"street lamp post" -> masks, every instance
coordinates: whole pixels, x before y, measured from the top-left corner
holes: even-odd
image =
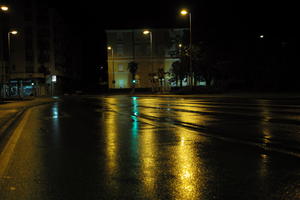
[[[5,69],[6,67],[4,61],[4,53],[3,49],[1,50],[0,51],[1,52],[0,59],[0,96],[6,97],[6,84],[5,86],[6,80],[6,69]],[[9,11],[9,7],[6,5],[1,5],[0,3],[0,11],[1,16],[0,16],[2,19],[2,15],[1,13],[5,13]],[[3,47],[2,43],[0,48],[2,48]]]
[[[185,9],[182,9],[180,12],[181,15],[184,16],[189,15],[189,37],[190,41],[189,41],[190,57],[190,66],[189,70],[190,78],[190,84],[192,87],[192,16],[191,12]]]
[[[10,79],[11,68],[10,70],[11,58],[11,35],[17,35],[18,33],[19,32],[15,30],[11,30],[10,32],[9,30],[7,37],[8,35],[8,68],[9,77]],[[21,80],[20,85],[18,88],[19,97],[21,98],[22,82]]]
[[[111,51],[112,63],[112,71],[113,69],[112,73],[112,77],[113,81],[112,79],[113,88],[115,88],[115,79],[114,64],[114,55],[113,48],[110,46],[108,46],[107,49]]]
[[[149,33],[150,39],[150,51],[151,65],[151,69],[152,73],[154,73],[153,58],[153,45],[152,32],[148,30],[146,30],[142,32],[144,33],[142,34],[148,35]]]
[[[151,74],[152,88],[152,93],[154,90],[154,72],[153,57],[153,42],[152,31],[148,30],[145,30],[144,29],[143,34],[148,35],[149,33],[150,43],[150,52],[151,66],[151,70],[152,76]]]
[[[10,31],[8,33],[8,58],[10,62],[10,52],[11,54],[10,50],[11,46],[9,45],[11,45],[10,42],[11,38],[9,37],[12,35],[14,35],[18,34],[18,31],[14,30]]]

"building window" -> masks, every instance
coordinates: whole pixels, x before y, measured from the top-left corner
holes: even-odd
[[[27,21],[32,21],[33,20],[32,11],[30,10],[26,10],[24,13],[24,20]]]
[[[124,54],[124,49],[122,44],[118,44],[117,47],[117,55],[119,56],[123,56]]]
[[[117,39],[118,41],[122,41],[124,38],[123,37],[123,33],[121,32],[117,32]]]
[[[46,63],[50,61],[50,56],[48,51],[40,51],[38,57],[38,62],[41,64]]]
[[[28,48],[28,49],[25,50],[25,57],[26,61],[30,61],[33,62],[34,60],[34,55],[33,50]]]
[[[25,8],[32,8],[32,0],[23,0],[23,3],[25,4],[23,4]]]
[[[34,73],[34,66],[31,64],[27,64],[25,69],[26,73]]]
[[[121,80],[123,79],[119,80],[118,79],[119,87],[120,88],[124,88],[125,86],[125,80]]]
[[[119,72],[123,72],[124,70],[124,65],[122,64],[118,64],[118,70]]]
[[[39,39],[43,39],[41,38],[45,39],[49,39],[50,37],[50,29],[47,27],[39,27],[37,32],[37,36]]]

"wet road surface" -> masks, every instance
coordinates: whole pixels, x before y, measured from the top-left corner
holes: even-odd
[[[294,200],[300,199],[300,100],[276,100],[229,98],[196,98],[143,96],[139,97],[121,96],[105,96],[101,97],[70,97],[48,105],[39,106],[30,110],[23,122],[18,140],[6,166],[0,166],[5,168],[0,176],[0,200],[25,199],[63,199],[169,199],[199,199],[203,200],[220,199],[246,199]]]

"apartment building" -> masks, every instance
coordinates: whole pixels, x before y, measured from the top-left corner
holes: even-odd
[[[185,29],[152,29],[147,32],[143,29],[126,29],[122,30],[106,30],[108,50],[107,51],[109,89],[117,88],[130,88],[132,85],[132,76],[128,69],[128,63],[135,61],[138,65],[138,69],[135,78],[135,87],[140,88],[149,88],[158,87],[158,85],[162,85],[167,90],[170,86],[169,81],[170,77],[167,72],[169,72],[172,65],[177,59],[171,56],[170,52],[176,48],[178,48],[178,40],[175,42],[174,38],[183,38],[183,36]],[[159,79],[159,72],[161,72],[165,72],[163,79]]]
[[[10,8],[9,19],[9,25],[7,30],[8,34],[6,53],[7,60],[6,81],[7,85],[5,93],[9,96],[14,96],[18,95],[25,96],[31,95],[35,96],[52,95],[58,95],[63,93],[65,87],[80,78],[80,67],[73,65],[81,65],[81,61],[80,56],[72,57],[72,53],[76,54],[76,48],[79,52],[80,47],[78,42],[78,48],[71,47],[70,34],[65,24],[63,19],[58,12],[42,1],[34,0],[11,0],[9,3]],[[18,34],[14,35],[9,33],[13,30],[17,30]],[[72,61],[76,58],[76,62]]]

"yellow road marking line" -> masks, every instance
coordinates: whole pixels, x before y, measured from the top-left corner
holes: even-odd
[[[3,150],[0,154],[0,178],[3,177],[3,176],[10,161],[16,145],[27,122],[29,117],[31,113],[31,109],[28,109],[25,113],[24,117],[22,119],[14,131],[11,135],[8,141]]]

